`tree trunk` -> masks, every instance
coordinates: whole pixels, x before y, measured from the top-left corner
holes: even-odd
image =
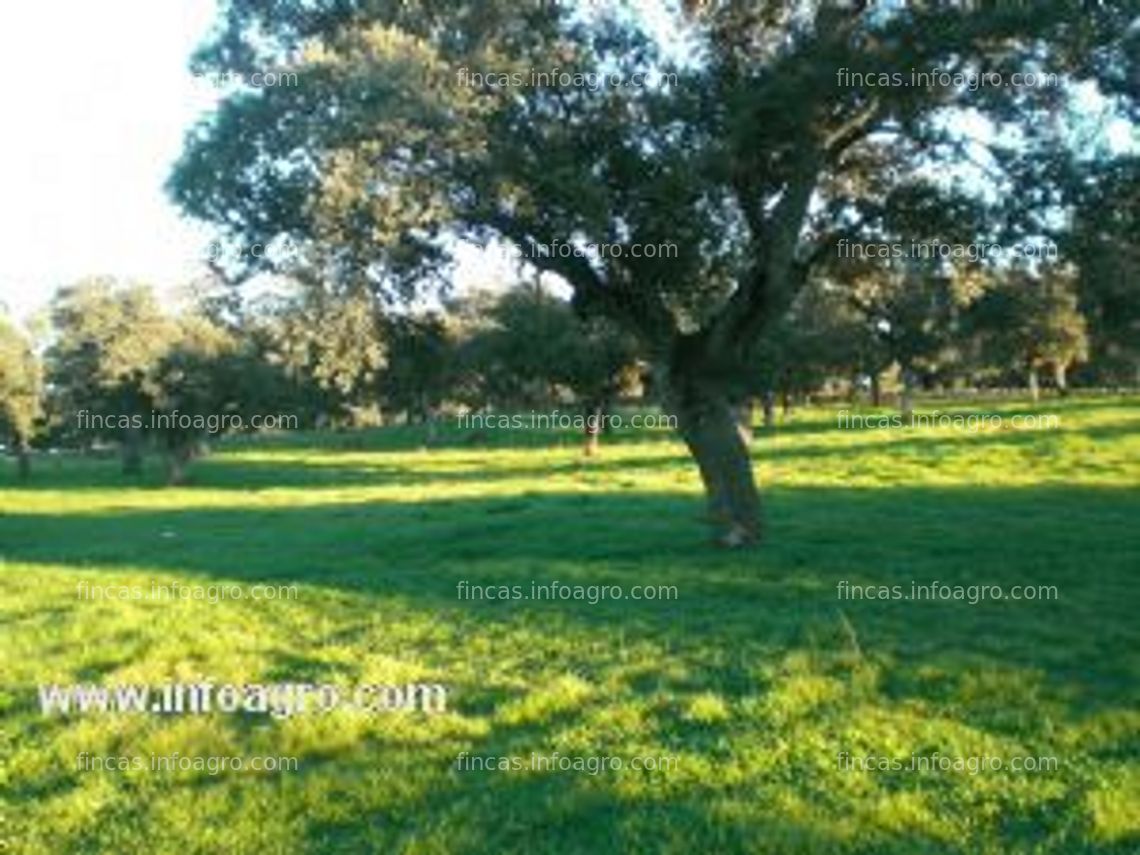
[[[190,442],[185,444],[177,444],[169,449],[167,457],[167,486],[177,486],[185,484],[187,467],[194,455],[195,444]]]
[[[882,402],[882,397],[881,378],[879,372],[872,372],[870,375],[870,382],[871,402],[874,407],[880,407]]]
[[[613,419],[609,418],[609,413],[613,408],[618,395],[617,390],[612,388],[606,388],[603,392],[599,403],[600,426],[601,435],[609,437],[613,435],[614,428]]]
[[[1038,370],[1035,365],[1030,365],[1028,369],[1028,386],[1031,399],[1034,403],[1038,402],[1040,398],[1040,392]]]
[[[733,408],[739,434],[746,448],[750,447],[754,437],[753,430],[754,402],[751,397],[746,397]]]
[[[23,438],[17,438],[15,442],[15,450],[17,461],[17,475],[20,481],[28,481],[31,475],[31,469],[30,450],[27,440]]]
[[[790,415],[792,408],[791,393],[785,388],[781,393],[782,415],[786,418]]]
[[[588,457],[597,453],[599,446],[599,440],[604,412],[604,405],[599,401],[587,402],[585,409],[585,441],[583,451],[584,455]]]
[[[904,367],[901,373],[902,377],[903,388],[900,398],[900,407],[902,419],[905,425],[911,423],[913,418],[914,404],[914,388],[916,384],[916,379],[914,371],[909,368]]]
[[[1059,394],[1063,397],[1068,395],[1067,376],[1067,365],[1063,362],[1059,361],[1054,364],[1054,381]]]
[[[124,475],[135,476],[142,474],[143,457],[141,428],[131,427],[125,429],[122,441],[122,471]]]
[[[687,378],[674,393],[675,409],[681,435],[695,460],[706,492],[710,520],[718,544],[727,547],[740,547],[756,542],[760,536],[760,504],[748,448],[742,438],[736,413],[723,393],[702,383],[699,378]]]
[[[773,391],[767,389],[762,396],[763,424],[766,429],[772,429],[775,425],[775,395]]]
[[[171,455],[167,460],[167,486],[179,486],[185,483],[186,471],[186,462],[181,456]]]

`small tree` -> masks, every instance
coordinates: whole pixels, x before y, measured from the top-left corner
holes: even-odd
[[[1052,266],[1038,272],[1023,268],[1012,270],[1002,277],[978,304],[975,313],[987,361],[1001,368],[1012,369],[1024,374],[1032,400],[1039,400],[1039,372],[1046,367],[1052,367],[1056,386],[1060,391],[1065,392],[1069,365],[1088,358],[1088,343],[1085,319],[1078,308],[1072,272]]]
[[[820,387],[831,374],[849,373],[853,365],[860,364],[863,320],[850,306],[845,289],[824,278],[813,278],[797,295],[785,316],[762,335],[754,361],[757,369],[751,384],[762,394],[765,427],[774,426],[776,395],[781,398],[786,415],[794,397]]]
[[[580,317],[569,303],[533,285],[522,285],[507,291],[485,310],[486,323],[472,335],[468,348],[470,366],[480,375],[486,398],[514,405],[547,405],[568,391],[583,409],[585,432],[585,454],[590,455],[597,451],[600,429],[615,398],[630,385],[631,374],[636,371],[637,341],[611,320],[602,316]]]
[[[478,373],[486,400],[499,406],[514,407],[548,406],[558,397],[558,385],[571,371],[566,361],[572,350],[571,341],[577,332],[573,312],[565,302],[533,286],[523,285],[504,291],[483,307],[484,321],[472,335],[468,349],[470,366]]]
[[[583,319],[573,316],[571,334],[565,338],[566,354],[559,373],[561,379],[574,393],[583,406],[586,418],[586,441],[584,451],[587,457],[596,453],[600,436],[615,399],[635,386],[639,377],[638,349],[636,340],[608,318],[596,316]]]
[[[48,353],[49,380],[63,412],[85,433],[119,439],[123,450],[123,473],[138,474],[142,467],[144,431],[150,405],[145,386],[146,378],[178,334],[172,319],[162,312],[151,288],[137,284],[125,285],[109,278],[93,278],[62,289],[54,297],[50,314],[56,338]]]
[[[377,306],[371,295],[360,293],[342,294],[320,283],[301,282],[299,291],[275,307],[268,322],[271,357],[297,383],[308,388],[310,395],[309,405],[322,416],[336,422],[352,422],[355,412],[375,405],[377,381],[386,363],[385,330]]]
[[[165,456],[168,485],[184,484],[188,464],[202,452],[207,436],[223,432],[234,425],[231,417],[243,416],[240,376],[241,366],[237,362],[237,343],[234,337],[202,316],[190,315],[178,319],[178,337],[150,371],[144,385],[155,416],[153,429]]]
[[[415,315],[401,315],[386,319],[383,326],[388,355],[386,366],[379,376],[379,387],[385,409],[404,413],[409,421],[427,425],[429,442],[434,441],[439,411],[453,386],[456,363],[456,342],[444,318],[435,312]]]
[[[8,318],[0,317],[0,427],[9,437],[18,462],[18,474],[22,481],[30,477],[30,444],[36,430],[37,422],[42,415],[43,376],[41,364],[28,338]]]

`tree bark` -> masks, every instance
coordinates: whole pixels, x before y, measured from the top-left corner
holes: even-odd
[[[1064,362],[1058,361],[1054,363],[1054,381],[1059,394],[1063,397],[1068,395],[1067,376],[1067,366]]]
[[[876,370],[870,373],[870,382],[871,402],[874,407],[880,407],[882,402],[882,396],[881,379],[880,375]]]
[[[122,441],[122,474],[130,476],[136,476],[142,473],[143,456],[142,449],[142,434],[140,428],[130,427],[125,429]]]
[[[603,404],[596,400],[587,403],[584,416],[585,420],[584,436],[585,440],[583,450],[584,455],[588,457],[596,454],[599,448],[599,441],[604,410]]]
[[[17,475],[20,481],[28,481],[31,475],[30,449],[27,440],[23,438],[17,438],[15,442],[15,452],[17,460]]]
[[[1038,402],[1040,398],[1040,391],[1038,371],[1036,365],[1030,365],[1028,369],[1028,386],[1031,399],[1034,403]]]
[[[192,441],[184,444],[180,443],[169,448],[167,456],[167,486],[179,486],[185,484],[188,464],[194,458],[195,446]]]
[[[167,461],[167,486],[179,486],[185,483],[186,471],[185,459],[171,454]]]
[[[916,384],[916,379],[914,371],[910,368],[904,367],[901,373],[903,386],[900,398],[900,407],[902,419],[905,425],[911,423],[913,417],[914,405],[914,388]]]
[[[751,397],[746,397],[733,407],[739,434],[746,448],[750,447],[754,438],[753,429],[754,402]]]
[[[775,425],[775,395],[773,391],[768,390],[763,393],[762,399],[763,421],[763,426],[767,429],[772,429]]]
[[[727,396],[710,384],[702,383],[700,378],[689,377],[680,383],[672,395],[680,433],[696,462],[706,494],[710,522],[714,529],[714,537],[720,545],[732,548],[754,544],[760,537],[760,502],[748,449],[741,435],[739,422]]]

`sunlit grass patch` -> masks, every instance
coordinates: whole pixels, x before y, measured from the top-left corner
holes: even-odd
[[[187,488],[123,484],[112,461],[50,461],[31,486],[0,492],[0,726],[8,838],[16,852],[529,852],[538,833],[547,851],[1006,853],[1134,852],[1139,848],[1140,666],[1136,556],[1140,554],[1140,408],[1133,402],[1106,400],[1042,403],[1064,417],[1052,432],[836,430],[834,408],[801,410],[771,433],[758,428],[754,454],[765,493],[770,541],[752,553],[714,552],[704,542],[698,479],[680,444],[666,437],[620,436],[587,462],[575,446],[422,449],[378,431],[349,449],[331,441],[237,443],[196,464]],[[426,680],[449,687],[446,713],[371,714],[43,717],[35,701],[37,683],[159,683],[205,677],[219,681],[357,684]],[[98,755],[288,755],[299,760],[297,772],[154,773],[81,770],[79,753]],[[902,585],[937,581],[948,584],[1055,584],[1053,602],[838,600],[838,583]],[[295,600],[215,602],[81,599],[78,586],[175,584],[295,584]],[[464,600],[456,595],[460,584],[676,585],[676,600]],[[582,756],[676,758],[675,769],[589,772],[461,770],[461,753],[477,756]],[[841,752],[906,760],[914,756],[1057,757],[1054,771],[859,771],[843,767]]]

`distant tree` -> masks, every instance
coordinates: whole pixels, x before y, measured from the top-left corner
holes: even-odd
[[[379,388],[384,408],[389,411],[403,413],[409,422],[427,425],[429,443],[435,439],[439,414],[443,404],[453,389],[457,370],[457,342],[445,319],[437,311],[415,314],[398,314],[386,318],[383,326],[388,356],[386,366],[379,376]]]
[[[1063,393],[1067,390],[1067,372],[1073,363],[1088,358],[1087,324],[1079,309],[1072,270],[1052,265],[1038,271],[1025,268],[1016,268],[997,278],[996,283],[978,302],[973,311],[975,328],[979,330],[986,361],[1002,369],[1012,369],[1024,377],[1033,401],[1039,400],[1040,370],[1051,367],[1056,388]]]
[[[177,336],[177,325],[161,309],[152,290],[145,285],[120,283],[110,278],[91,278],[59,290],[51,303],[51,319],[56,337],[47,354],[49,380],[64,416],[87,441],[96,436],[119,439],[123,449],[123,473],[136,474],[142,470],[144,427],[151,406],[145,387],[147,376]]]
[[[0,316],[0,432],[7,435],[17,460],[19,478],[25,481],[30,475],[30,444],[36,432],[37,423],[43,413],[43,375],[42,366],[28,337],[7,317]]]
[[[601,434],[617,398],[633,391],[639,386],[640,374],[639,350],[637,340],[619,325],[607,318],[597,316],[581,318],[575,314],[570,334],[564,341],[566,351],[559,378],[574,394],[583,407],[586,420],[586,440],[584,451],[587,456],[596,453]]]
[[[784,317],[765,331],[758,344],[753,363],[756,367],[751,388],[760,395],[763,405],[765,427],[774,425],[774,409],[776,397],[781,399],[785,414],[790,411],[793,399],[819,387],[832,375],[849,375],[860,362],[861,353],[858,349],[864,340],[864,319],[852,309],[847,290],[821,277],[814,277],[796,296]]]
[[[168,484],[175,485],[185,482],[187,464],[201,452],[208,437],[228,432],[250,415],[243,405],[248,403],[243,376],[245,366],[239,359],[238,342],[232,334],[202,316],[191,314],[178,318],[176,336],[167,350],[148,371],[143,386],[154,417],[151,429],[165,456]]]
[[[335,286],[306,281],[293,294],[277,303],[268,322],[272,361],[281,366],[289,377],[312,392],[310,406],[330,422],[352,422],[360,411],[376,406],[376,388],[387,359],[383,321],[375,300],[367,293],[340,294]]]
[[[1136,241],[1140,231],[1140,157],[1134,157],[1109,166],[1091,169],[1089,178],[1082,184],[1083,196],[1075,214],[1075,224],[1065,245],[1079,269],[1077,283],[1078,307],[1088,323],[1089,352],[1090,363],[1102,380],[1140,386],[1140,247]]]
[[[571,334],[573,319],[570,309],[562,300],[528,286],[509,289],[482,303],[482,321],[472,330],[465,352],[468,368],[474,372],[486,403],[505,409],[549,407],[558,395],[557,384],[566,367],[558,364],[566,355],[566,340]]]
[[[927,259],[908,258],[899,262],[842,265],[838,268],[849,306],[858,319],[855,334],[856,346],[862,360],[862,368],[871,378],[873,398],[877,404],[879,377],[890,366],[897,365],[903,383],[899,404],[903,420],[909,420],[913,410],[915,393],[921,377],[935,373],[951,356],[962,313],[977,296],[971,271]]]
[[[600,316],[580,317],[569,303],[531,283],[508,289],[485,309],[485,324],[473,334],[468,346],[469,364],[481,375],[487,399],[513,406],[548,406],[569,394],[583,409],[583,420],[586,426],[585,451],[588,455],[597,451],[600,429],[617,396],[635,381],[638,351],[636,339],[615,322]]]

